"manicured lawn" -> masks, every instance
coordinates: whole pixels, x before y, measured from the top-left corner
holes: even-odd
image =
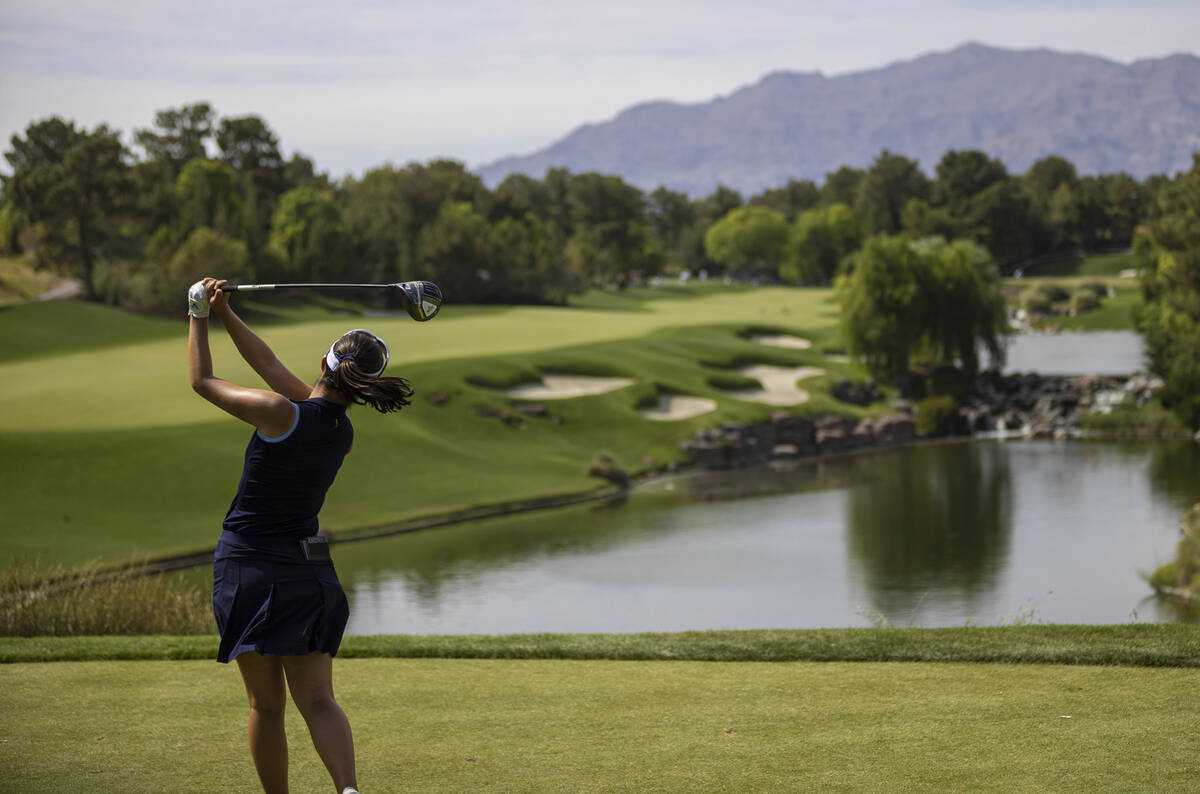
[[[1117,276],[1121,271],[1135,267],[1132,252],[1114,252],[1116,253],[1093,254],[1080,257],[1068,257],[1054,261],[1041,263],[1030,267],[1025,272],[1025,276]]]
[[[419,391],[416,403],[399,416],[382,417],[362,407],[352,412],[359,437],[321,514],[326,527],[336,532],[479,505],[599,488],[603,484],[584,473],[597,453],[610,452],[632,473],[680,459],[677,442],[704,425],[770,416],[769,407],[724,396],[710,381],[732,367],[756,362],[823,367],[828,375],[805,383],[815,397],[803,410],[828,410],[835,406],[823,390],[834,376],[862,374],[819,353],[835,336],[836,309],[829,290],[705,287],[588,296],[579,307],[449,308],[434,322],[419,325],[405,318],[319,317],[260,329],[284,360],[313,377],[328,340],[357,325],[368,325],[393,344],[393,372],[409,377]],[[0,536],[11,541],[0,568],[20,553],[41,557],[43,563],[124,562],[135,556],[174,554],[211,547],[236,485],[249,428],[197,398],[186,385],[185,326],[88,305],[21,306],[24,334],[69,340],[69,349],[50,343],[45,354],[0,362],[0,473],[6,484],[6,518]],[[511,412],[514,404],[496,388],[534,379],[543,371],[634,377],[637,385],[603,395],[549,403],[550,418],[529,418],[521,431],[477,409]],[[639,416],[637,407],[654,402],[660,390],[716,398],[718,411],[693,419],[664,424]],[[217,328],[214,354],[217,374],[251,385],[257,382]],[[809,351],[767,347],[743,338],[753,327],[805,336],[816,343]],[[441,407],[427,401],[436,392],[449,397]]]
[[[363,791],[878,791],[1184,791],[1200,780],[1200,742],[1195,733],[1195,703],[1200,694],[1196,670],[1070,666],[907,663],[776,663],[339,659],[335,663],[337,690],[355,731]],[[257,784],[245,745],[243,696],[236,670],[207,661],[17,664],[0,666],[0,762],[8,790],[79,792],[255,791]],[[288,714],[294,791],[326,791],[330,785],[294,710]]]

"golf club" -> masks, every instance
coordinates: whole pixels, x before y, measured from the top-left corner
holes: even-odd
[[[418,280],[398,283],[381,284],[347,283],[288,283],[274,284],[224,285],[219,289],[228,292],[253,291],[283,289],[396,289],[400,290],[405,308],[413,319],[422,322],[432,319],[438,312],[442,303],[442,293],[437,285],[429,281]]]

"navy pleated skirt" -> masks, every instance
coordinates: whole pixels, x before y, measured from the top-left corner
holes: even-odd
[[[263,655],[286,656],[323,652],[336,656],[349,616],[346,597],[330,560],[305,560],[298,538],[250,536],[223,530],[214,555],[213,606],[220,637],[217,661],[227,663],[244,651],[255,651]]]

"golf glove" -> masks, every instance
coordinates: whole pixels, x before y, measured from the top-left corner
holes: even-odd
[[[206,288],[202,280],[192,285],[188,291],[188,312],[191,317],[200,318],[207,318],[210,311],[210,306]]]

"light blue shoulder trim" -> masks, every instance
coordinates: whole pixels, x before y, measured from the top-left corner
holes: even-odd
[[[256,429],[256,433],[260,439],[267,443],[278,443],[287,439],[295,430],[298,425],[300,416],[300,412],[298,404],[293,401],[294,417],[292,425],[285,433],[277,437],[267,437],[260,431]]]

